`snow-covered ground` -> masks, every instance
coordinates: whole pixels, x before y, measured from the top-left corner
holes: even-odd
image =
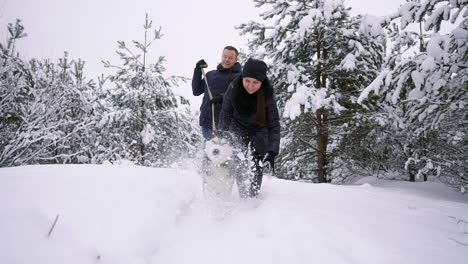
[[[121,263],[129,264],[184,263],[358,263],[468,263],[468,198],[438,183],[414,183],[378,180],[366,177],[354,185],[342,186],[326,184],[311,184],[266,178],[260,199],[239,200],[234,193],[232,201],[224,203],[207,202],[202,197],[200,177],[193,171],[170,169],[158,169],[133,166],[89,165],[56,165],[52,166],[30,166],[0,169],[0,263],[6,264]],[[56,228],[48,235],[57,216]]]

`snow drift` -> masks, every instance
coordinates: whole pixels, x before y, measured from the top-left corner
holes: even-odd
[[[468,198],[440,184],[428,182],[422,183],[394,182],[365,178],[353,185],[343,186],[286,181],[267,177],[259,199],[239,200],[233,191],[232,200],[219,203],[206,201],[202,197],[200,177],[193,171],[173,169],[157,169],[134,166],[88,165],[56,165],[52,166],[30,166],[0,169],[0,262],[5,264],[28,263],[40,264],[87,263],[326,263],[465,263],[468,258]],[[58,214],[58,221],[52,230],[52,225]]]

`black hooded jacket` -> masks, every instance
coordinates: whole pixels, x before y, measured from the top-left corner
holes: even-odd
[[[280,131],[279,114],[272,86],[267,78],[263,81],[260,89],[255,93],[251,95],[247,93],[242,83],[243,77],[239,76],[231,82],[224,96],[223,103],[220,115],[220,129],[234,134],[239,142],[245,142],[246,139],[250,141],[258,154],[262,156],[271,151],[278,155],[280,140]]]

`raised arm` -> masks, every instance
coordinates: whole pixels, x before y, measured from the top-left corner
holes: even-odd
[[[194,96],[198,96],[204,93],[206,87],[205,82],[202,77],[202,73],[201,68],[206,68],[207,66],[206,62],[203,60],[199,60],[196,64],[193,74],[192,81],[192,91]]]

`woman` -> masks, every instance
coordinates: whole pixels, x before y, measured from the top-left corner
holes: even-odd
[[[280,135],[280,127],[278,110],[272,86],[266,76],[267,66],[263,61],[250,58],[245,64],[243,68],[242,75],[233,80],[229,86],[224,96],[220,117],[220,130],[231,132],[234,142],[243,148],[246,152],[250,151],[253,163],[250,167],[248,163],[240,161],[235,171],[240,197],[253,197],[257,196],[261,186],[263,174],[262,171],[262,164],[268,162],[273,169],[274,163],[274,158],[279,153]]]

